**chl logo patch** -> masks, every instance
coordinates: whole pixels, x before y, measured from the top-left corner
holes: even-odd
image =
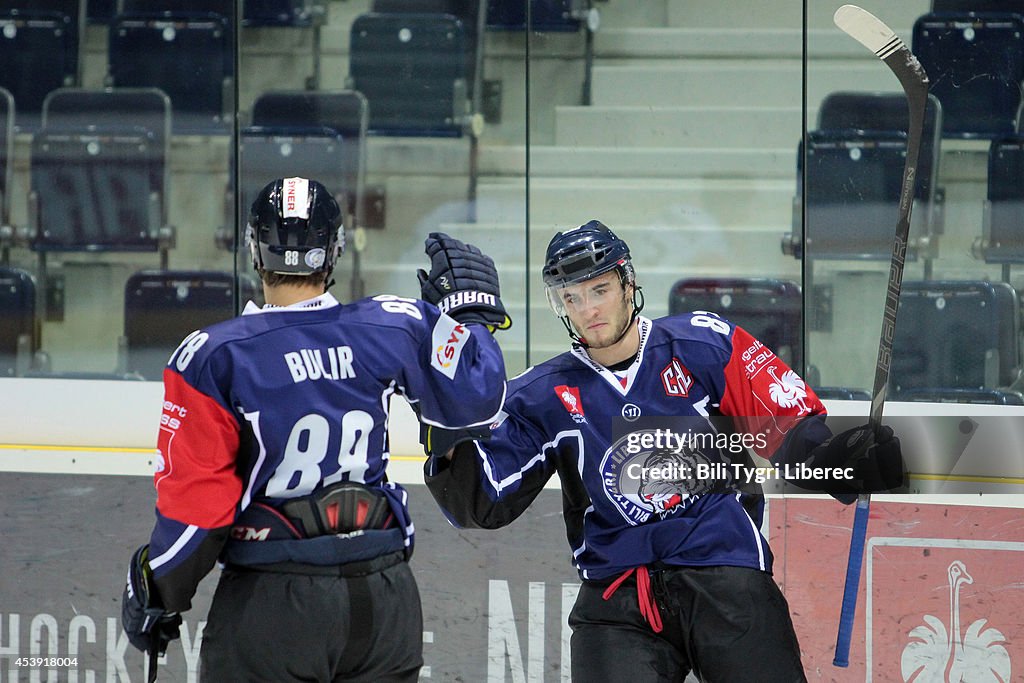
[[[661,371],[660,375],[666,395],[674,397],[687,397],[694,382],[693,377],[687,369],[678,358],[673,358],[671,362]]]

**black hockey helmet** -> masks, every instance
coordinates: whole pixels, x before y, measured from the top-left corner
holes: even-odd
[[[299,177],[276,179],[264,187],[253,202],[249,214],[246,235],[255,268],[270,272],[299,276],[322,272],[331,273],[339,255],[344,251],[345,241],[341,209],[329,191],[320,182]]]
[[[591,220],[581,226],[556,234],[548,244],[542,274],[549,303],[554,311],[561,318],[573,342],[586,345],[573,328],[566,312],[561,290],[565,287],[586,281],[612,271],[618,271],[622,287],[633,286],[631,324],[643,307],[644,301],[641,289],[635,282],[635,274],[628,245],[609,228],[598,220]]]
[[[546,286],[562,286],[588,280],[618,267],[628,268],[631,274],[632,269],[629,249],[625,242],[615,235],[606,225],[596,220],[592,220],[585,224],[573,229],[557,233],[550,242],[547,248],[542,275]]]

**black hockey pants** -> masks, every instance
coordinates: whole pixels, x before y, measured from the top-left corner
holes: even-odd
[[[636,571],[612,591],[610,582],[584,582],[570,616],[572,683],[682,683],[691,670],[704,683],[736,683],[747,681],[762,683],[794,683],[806,681],[800,659],[799,647],[785,598],[769,574],[752,568],[724,567],[677,567],[650,571],[650,588],[646,589],[647,576],[640,576],[640,593]],[[652,595],[658,607],[643,614],[637,596]]]

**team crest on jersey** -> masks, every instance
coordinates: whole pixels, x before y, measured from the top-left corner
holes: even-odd
[[[804,400],[808,394],[805,382],[790,368],[778,376],[776,366],[772,365],[766,369],[772,380],[768,388],[770,399],[782,408],[797,408],[797,415],[802,415],[810,412],[810,408],[806,404]]]
[[[563,405],[572,418],[578,425],[586,422],[584,411],[578,387],[570,387],[565,385],[554,386],[554,391],[561,401]]]
[[[713,490],[717,483],[712,474],[720,471],[701,450],[688,446],[669,448],[637,449],[631,443],[643,432],[632,432],[617,440],[605,454],[600,467],[605,493],[626,521],[632,525],[644,524],[654,516],[665,518],[681,512],[700,496]]]

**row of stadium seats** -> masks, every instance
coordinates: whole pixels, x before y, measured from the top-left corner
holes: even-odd
[[[370,129],[379,134],[459,136],[470,130],[474,114],[480,113],[479,86],[483,56],[478,23],[485,0],[375,0],[369,13],[358,16],[350,28],[350,87],[363,91],[373,104]],[[174,111],[174,132],[189,134],[227,134],[234,113],[234,0],[196,0],[168,2],[121,0],[116,14],[109,16],[106,85],[113,87],[158,87],[169,95]],[[45,97],[56,88],[81,85],[82,29],[85,15],[81,0],[28,1],[0,3],[0,85],[13,94],[23,130],[32,130],[37,125]],[[311,26],[317,31],[326,12],[322,2],[245,2],[243,26]],[[534,0],[537,12],[531,25],[535,30],[578,30],[583,24],[582,0]],[[491,2],[486,6],[487,27],[497,30],[525,30],[524,4],[514,2]],[[315,70],[319,67],[318,38],[313,40]]]
[[[946,400],[1024,405],[1019,389],[1021,374],[1020,304],[1016,292],[1008,284],[977,281],[905,282],[898,316],[891,374],[892,396],[899,400]],[[239,304],[258,297],[258,287],[253,277],[214,272],[153,270],[134,273],[124,288],[124,333],[120,340],[119,375],[159,380],[164,363],[178,343],[193,330],[236,315]],[[795,367],[802,367],[802,291],[797,283],[779,280],[734,278],[728,279],[683,279],[675,284],[670,294],[669,313],[676,314],[696,310],[714,311],[743,327]],[[0,376],[26,375],[43,371],[47,363],[38,361],[40,342],[34,277],[20,269],[0,267]],[[823,398],[869,399],[863,389],[820,387]]]
[[[801,258],[805,248],[812,259],[847,259],[888,260],[891,254],[895,212],[893,208],[899,203],[907,141],[907,104],[902,94],[837,92],[827,96],[820,107],[816,130],[808,131],[806,155],[801,146],[797,161],[797,194],[794,200],[794,230],[783,238],[783,251]],[[1024,262],[1024,135],[1014,131],[989,140],[985,198],[979,218],[981,233],[975,240],[973,255],[991,264],[1013,265]],[[938,237],[945,231],[942,222],[943,189],[938,185],[943,109],[935,95],[929,95],[922,146],[919,158],[910,241],[907,246],[907,260],[924,259],[926,278],[930,272],[929,262],[938,252]]]
[[[0,5],[0,61],[5,65],[0,74],[0,84],[13,94],[19,113],[19,126],[30,131],[38,125],[44,99],[53,89],[81,85],[83,31],[87,15],[108,25],[107,84],[116,87],[158,87],[167,92],[175,106],[175,132],[224,133],[233,111],[234,32],[230,18],[236,4],[231,0],[167,3],[121,0],[92,12],[85,10],[82,0],[34,0],[30,2],[9,0]],[[245,2],[245,25],[280,26],[309,25],[318,14],[309,2]]]
[[[167,210],[170,104],[167,96],[155,88],[90,90],[67,88],[49,94],[43,107],[43,125],[32,137],[30,164],[30,193],[28,226],[10,227],[9,194],[12,97],[0,88],[0,199],[0,248],[25,245],[38,252],[65,251],[161,251],[163,264],[174,237]],[[350,229],[362,225],[361,188],[364,167],[367,107],[365,98],[355,91],[284,91],[264,93],[253,106],[253,126],[241,130],[238,183],[243,212],[254,194],[272,179],[297,175],[318,178],[335,192],[340,203],[349,210],[346,222]],[[214,237],[222,247],[235,245],[235,192],[231,192],[226,207],[224,228]]]
[[[247,300],[261,302],[261,292],[253,276],[236,277],[228,272],[148,270],[138,272],[129,277],[124,288],[124,331],[119,338],[118,364],[105,376],[109,378],[159,380],[168,357],[186,335],[192,331],[235,316]],[[0,267],[0,376],[46,376],[51,374],[50,359],[40,348],[40,322],[36,312],[37,301],[35,279],[22,269]]]
[[[890,376],[890,395],[897,400],[966,402],[1024,405],[1024,396],[1020,392],[1022,377],[1020,304],[1016,291],[1008,284],[983,281],[920,281],[903,283],[899,307]],[[699,278],[681,280],[673,286],[669,299],[669,312],[673,314],[697,310],[713,311],[743,327],[795,368],[802,367],[802,311],[807,308],[800,285],[786,280],[733,278],[721,279]],[[835,387],[816,387],[823,398],[870,400],[867,390]],[[808,376],[815,385],[813,368],[808,368]]]

